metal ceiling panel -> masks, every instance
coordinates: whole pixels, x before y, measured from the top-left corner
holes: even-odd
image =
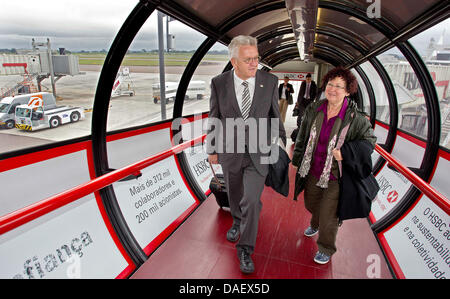
[[[316,43],[327,44],[331,44],[336,47],[336,49],[344,51],[350,54],[351,54],[351,56],[356,58],[362,56],[362,55],[363,54],[353,47],[344,39],[338,39],[334,37],[324,34],[316,34]]]
[[[269,55],[263,58],[268,62],[269,65],[273,66],[277,64],[281,61],[286,57],[291,57],[291,59],[295,57],[299,57],[298,54],[298,50],[296,46],[295,44],[294,46],[289,48],[280,50]]]
[[[334,28],[339,28],[344,31],[351,32],[355,36],[359,36],[373,45],[384,39],[385,37],[383,34],[370,25],[363,21],[355,17],[336,11],[324,8],[319,8],[318,15],[318,26],[325,27],[329,24],[333,24]]]
[[[283,55],[288,55],[292,60],[296,57],[291,48],[295,40],[297,45],[302,45],[298,57],[309,53],[316,54],[323,60],[328,55],[331,61],[347,62],[350,55],[358,61],[365,59],[375,51],[386,48],[404,35],[427,26],[441,11],[442,3],[449,1],[435,0],[410,0],[406,1],[386,0],[231,0],[222,1],[214,0],[167,0],[163,1],[147,0],[159,6],[170,15],[175,15],[185,23],[214,39],[218,40],[225,44],[229,42],[231,38],[241,34],[254,36],[260,40],[259,47],[260,54],[267,56],[265,62],[277,63],[283,60]],[[339,57],[339,51],[350,54],[347,58]],[[328,47],[331,51],[327,50],[324,45]]]
[[[425,11],[443,0],[418,0],[396,1],[379,0],[377,1],[357,0],[349,1],[365,9],[368,14],[376,18],[382,18],[387,20],[398,28],[401,28],[405,26],[414,19],[420,16]]]
[[[203,0],[175,0],[175,2],[200,18],[211,25],[216,27],[224,22],[232,16],[240,12],[253,5],[260,3],[262,1],[254,0],[221,1]]]
[[[260,55],[264,55],[264,54],[272,49],[280,47],[282,44],[291,43],[295,42],[294,34],[293,33],[289,33],[289,34],[280,35],[272,38],[268,40],[261,42],[258,43],[258,47]]]
[[[354,57],[349,53],[341,49],[336,48],[334,44],[324,43],[316,43],[315,45],[315,49],[319,49],[324,50],[330,53],[334,53],[335,55],[339,56],[349,62],[353,61],[354,59]]]
[[[367,52],[372,45],[371,43],[360,36],[356,36],[353,32],[349,30],[345,30],[342,28],[338,27],[333,24],[324,24],[316,27],[316,34],[322,34],[338,38],[344,40],[348,43],[352,44],[353,47],[360,52]]]
[[[231,38],[240,34],[249,35],[256,37],[263,35],[268,32],[275,30],[278,28],[283,27],[290,25],[288,14],[286,9],[279,9],[260,14],[245,21],[239,24],[229,31],[227,33]]]

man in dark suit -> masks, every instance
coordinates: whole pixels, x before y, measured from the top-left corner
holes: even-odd
[[[296,106],[299,110],[299,112],[297,120],[297,125],[299,128],[301,121],[301,119],[306,108],[310,103],[314,101],[317,95],[317,88],[316,83],[312,80],[311,75],[312,74],[307,74],[306,76],[306,80],[302,82],[298,96]]]
[[[279,115],[278,98],[278,80],[276,76],[258,69],[259,58],[256,38],[248,36],[236,36],[229,45],[230,56],[233,69],[213,78],[211,82],[210,112],[208,122],[208,131],[206,143],[209,163],[214,164],[221,163],[228,192],[228,196],[233,223],[226,236],[229,242],[238,242],[236,246],[242,273],[254,273],[254,264],[251,258],[255,246],[258,227],[258,222],[262,205],[260,198],[268,171],[268,164],[267,157],[273,155],[269,152],[273,142],[273,137],[281,137],[286,145],[286,134]]]
[[[279,103],[280,113],[281,119],[283,123],[285,122],[286,114],[287,109],[289,105],[293,104],[292,93],[294,93],[294,89],[292,85],[288,83],[289,81],[289,77],[285,76],[284,79],[284,83],[280,84],[279,87]]]

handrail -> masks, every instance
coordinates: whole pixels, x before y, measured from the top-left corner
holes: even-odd
[[[138,173],[142,169],[180,152],[183,150],[199,143],[203,143],[207,134],[201,136],[172,147],[172,148],[129,165],[96,178],[86,183],[81,184],[65,191],[23,208],[0,217],[0,235],[20,226],[82,197],[86,196],[107,186],[127,176]]]
[[[144,159],[122,168],[111,172],[79,185],[43,200],[23,208],[0,217],[0,234],[5,233],[67,204],[103,188],[127,176],[137,173],[142,169],[180,152],[190,147],[199,143],[203,143],[206,137],[206,133],[204,135],[182,143],[162,152]],[[450,215],[450,200],[448,199],[409,169],[404,166],[380,146],[376,145],[375,150],[390,164],[394,167],[443,210]]]
[[[380,146],[376,144],[375,150],[390,164],[398,170],[403,175],[416,187],[436,204],[444,211],[448,214],[450,214],[450,200],[448,199],[429,184],[417,175],[412,171],[403,165],[398,161],[390,154]]]

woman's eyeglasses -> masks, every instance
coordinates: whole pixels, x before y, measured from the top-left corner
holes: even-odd
[[[343,90],[346,88],[339,85],[334,85],[330,83],[327,83],[327,87],[330,88],[335,88]]]

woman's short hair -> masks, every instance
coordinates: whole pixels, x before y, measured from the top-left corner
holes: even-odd
[[[249,36],[241,35],[239,35],[233,38],[228,46],[229,54],[229,58],[238,58],[239,48],[241,46],[246,46],[248,45],[253,46],[257,46],[257,39],[253,37]]]
[[[345,81],[346,85],[346,92],[350,94],[353,94],[357,92],[358,84],[356,77],[354,76],[350,70],[346,69],[343,67],[339,66],[329,71],[323,78],[322,83],[323,81],[322,89],[325,90],[325,88],[328,82],[338,77],[342,78]]]

